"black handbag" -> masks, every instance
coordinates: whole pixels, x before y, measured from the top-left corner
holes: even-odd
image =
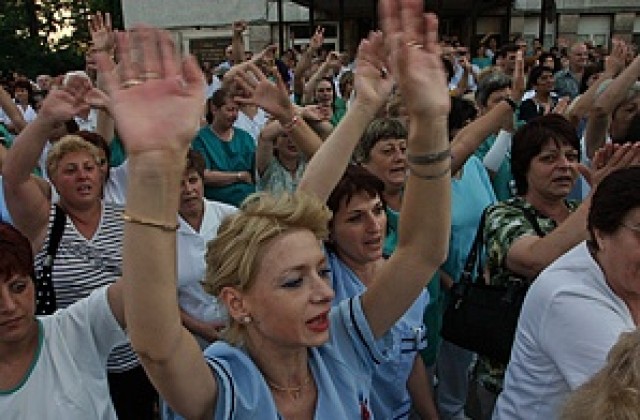
[[[492,360],[506,364],[509,360],[519,316],[529,285],[523,281],[519,282],[513,281],[506,285],[489,285],[485,282],[481,260],[483,252],[483,233],[487,209],[484,209],[475,238],[469,253],[462,273],[458,282],[454,284],[450,292],[450,299],[444,314],[441,332],[441,336],[448,341],[461,347],[487,357]],[[535,216],[528,209],[519,206],[540,237],[545,236],[538,224]]]
[[[45,257],[42,266],[36,274],[35,284],[36,296],[36,315],[48,315],[54,313],[57,308],[56,298],[52,275],[54,261],[56,256],[60,241],[63,234],[66,221],[66,213],[59,205],[55,205],[55,210],[54,219],[51,230],[49,233],[49,240]]]

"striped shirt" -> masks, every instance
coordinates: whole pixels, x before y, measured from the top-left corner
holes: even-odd
[[[97,229],[92,238],[88,239],[81,235],[69,217],[66,218],[64,232],[60,242],[54,262],[52,276],[58,309],[67,307],[78,300],[88,296],[92,291],[102,286],[113,283],[122,275],[122,250],[124,230],[124,225],[122,217],[123,207],[103,203],[102,215]],[[129,344],[115,348],[110,355],[107,366],[110,372],[122,372],[137,366],[139,363]],[[36,271],[40,270],[44,261],[49,240],[48,235],[41,249],[35,257],[35,265]],[[56,207],[52,204],[49,221],[49,232],[51,231]]]

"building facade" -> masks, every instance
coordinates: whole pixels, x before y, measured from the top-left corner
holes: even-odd
[[[595,45],[608,46],[612,37],[618,37],[636,44],[640,44],[640,3],[636,0],[555,0],[555,10],[552,14],[553,20],[545,25],[545,46],[551,46],[559,36],[572,42],[580,40],[590,41]],[[511,21],[511,32],[522,34],[528,41],[539,36],[539,30],[541,0],[515,0]]]
[[[131,0],[122,0],[125,27],[131,27],[138,23],[144,23],[170,30],[183,50],[193,53],[202,61],[214,63],[224,60],[223,53],[231,38],[231,22],[238,20],[246,20],[250,26],[244,35],[245,49],[256,52],[271,43],[287,48],[306,44],[318,24],[325,27],[326,47],[353,53],[362,37],[376,27],[376,0]],[[440,15],[442,33],[455,36],[465,44],[473,45],[487,33],[497,34],[501,43],[518,34],[529,41],[539,36],[542,0],[425,0],[426,7]],[[595,45],[607,46],[613,36],[640,44],[640,9],[636,0],[545,0],[547,4],[552,3],[555,7],[547,10],[544,43],[548,47],[554,44],[559,36],[571,42],[578,40],[590,40]]]

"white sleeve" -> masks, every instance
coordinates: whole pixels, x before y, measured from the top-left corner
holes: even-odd
[[[110,168],[110,176],[104,188],[104,202],[125,206],[126,202],[127,185],[128,171],[128,160],[125,160],[119,167]]]
[[[486,168],[494,172],[497,172],[507,153],[511,148],[512,133],[501,129],[493,145],[483,159],[483,163]]]
[[[605,364],[608,353],[618,339],[620,334],[629,328],[620,313],[612,308],[617,305],[613,302],[606,302],[603,296],[589,295],[573,290],[556,295],[543,316],[539,325],[539,332],[541,339],[541,346],[545,352],[553,361],[572,390],[580,386],[601,369]]]
[[[106,367],[107,359],[112,349],[116,346],[127,342],[126,334],[117,321],[111,310],[107,297],[108,286],[103,286],[93,291],[89,296],[78,301],[66,308],[59,310],[52,316],[64,334],[66,343],[71,350],[77,350],[78,354],[87,354],[83,359],[92,360],[89,354],[94,354],[102,361],[102,366]],[[94,350],[89,353],[89,349]]]

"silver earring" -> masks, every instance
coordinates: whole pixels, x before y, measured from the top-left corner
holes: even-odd
[[[251,323],[252,319],[249,315],[246,315],[242,317],[241,321],[243,324],[247,324]]]

